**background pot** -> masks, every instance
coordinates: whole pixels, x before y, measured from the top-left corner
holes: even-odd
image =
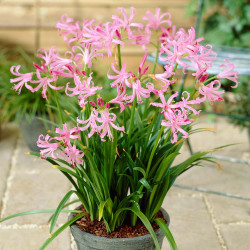
[[[76,225],[74,224],[70,226],[72,234],[77,244],[78,250],[154,250],[155,246],[152,238],[150,234],[142,236],[131,238],[109,238],[97,236],[80,230]],[[159,228],[156,232],[155,231],[160,246],[161,248],[163,243],[164,233]],[[163,209],[161,209],[163,215],[167,222],[168,226],[170,222],[169,214]],[[73,218],[72,212],[69,216],[69,220]]]
[[[22,133],[25,141],[31,151],[40,152],[40,148],[38,146],[37,148],[37,143],[38,137],[42,134],[46,134],[48,128],[42,120],[38,119],[39,118],[35,116],[34,118],[30,120],[25,117],[20,121]]]

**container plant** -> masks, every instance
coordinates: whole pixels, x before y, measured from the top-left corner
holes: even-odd
[[[36,144],[37,137],[41,133],[45,133],[48,128],[43,121],[38,119],[38,117],[43,119],[47,118],[48,114],[47,101],[42,97],[40,92],[33,93],[27,89],[22,89],[22,95],[19,95],[16,91],[17,89],[20,94],[21,89],[18,89],[18,86],[14,87],[15,79],[11,84],[9,79],[13,77],[12,73],[10,69],[13,64],[22,63],[22,72],[30,72],[33,68],[31,56],[26,53],[25,51],[20,48],[10,48],[1,46],[0,53],[0,119],[1,123],[9,122],[14,121],[19,124],[22,129],[23,135],[30,149],[34,151],[40,151]],[[52,118],[52,111],[51,116]]]
[[[150,243],[142,249],[160,249],[162,238],[162,231],[166,236],[172,249],[178,249],[168,226],[169,218],[160,210],[164,199],[178,176],[194,166],[199,165],[204,161],[214,161],[206,155],[213,150],[198,152],[178,164],[175,161],[186,138],[194,132],[191,126],[199,112],[194,105],[207,101],[211,104],[223,100],[221,96],[224,91],[220,89],[221,78],[227,78],[234,82],[232,86],[238,87],[237,72],[233,72],[233,66],[227,61],[220,74],[210,77],[206,72],[216,57],[210,45],[201,45],[202,38],[195,38],[195,29],[191,28],[187,32],[172,25],[169,13],[160,13],[160,8],[153,13],[148,10],[143,18],[145,24],[133,22],[135,10],[132,6],[129,12],[121,7],[108,23],[96,24],[94,20],[75,21],[64,14],[57,25],[60,34],[69,45],[69,50],[62,57],[53,46],[48,52],[43,49],[39,55],[41,61],[32,72],[23,74],[17,65],[12,67],[18,86],[28,88],[32,93],[42,88],[43,97],[47,98],[46,91],[52,87],[60,121],[57,128],[46,135],[40,135],[36,144],[41,148],[40,153],[29,153],[46,160],[62,173],[72,184],[74,188],[65,195],[55,210],[30,211],[10,216],[1,221],[22,215],[49,212],[53,214],[50,220],[50,236],[40,249],[44,249],[61,231],[70,226],[80,249],[141,249],[137,243],[133,243],[133,248],[129,242],[137,240]],[[170,86],[176,84],[175,71],[179,63],[184,67],[183,74],[188,67],[194,67],[198,70],[193,74],[196,88],[191,94],[186,91],[182,93],[172,92]],[[134,45],[142,48],[143,54],[140,65],[132,72],[128,71],[126,63],[122,58],[122,47]],[[80,108],[77,114],[71,112],[70,107],[66,112],[62,109],[56,93],[59,89],[63,89],[68,97],[72,98],[76,97]],[[94,63],[98,67],[108,57],[114,57],[106,76],[111,82],[94,81],[93,72]],[[54,232],[55,226],[60,212],[72,212],[67,222]],[[146,64],[147,53],[150,46],[156,49],[156,59],[151,68]],[[166,65],[163,72],[156,72],[157,59],[163,55]],[[67,209],[68,205],[80,202],[81,206],[72,211]],[[60,78],[67,79],[66,84],[57,84]],[[136,229],[140,228],[131,235],[122,232]],[[122,239],[109,239],[105,237],[126,237]],[[65,123],[65,117],[71,118],[71,123]],[[71,195],[76,195],[76,199],[69,201]],[[147,239],[142,235],[150,232]],[[142,229],[142,223],[148,231]],[[79,228],[85,231],[81,234]],[[86,239],[84,244],[81,237]],[[159,242],[156,236],[160,236]],[[149,245],[153,242],[155,246]]]

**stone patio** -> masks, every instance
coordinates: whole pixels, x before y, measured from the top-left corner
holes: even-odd
[[[173,187],[164,202],[164,208],[169,212],[171,220],[170,227],[180,250],[215,250],[219,249],[238,250],[250,250],[250,165],[217,160],[221,166],[221,171],[216,165],[208,164],[204,167],[196,167],[182,175],[177,182],[178,186]],[[71,187],[62,174],[51,167],[46,162],[24,154],[29,151],[17,127],[13,124],[5,124],[1,132],[0,151],[1,166],[0,177],[0,213],[2,218],[14,213],[38,209],[54,209],[63,196]],[[26,216],[13,219],[0,224],[0,250],[34,250],[39,248],[49,235],[49,229],[47,222],[49,216],[48,214]],[[235,143],[241,143],[230,147],[215,153],[219,155],[228,156],[250,162],[250,154],[246,131],[241,131],[237,128],[227,123],[226,119],[218,119],[213,123],[208,123],[206,118],[204,117],[198,127],[215,128],[216,132],[205,132],[192,135],[191,140],[194,151],[209,149],[226,144]],[[60,250],[76,249],[68,229],[49,245],[47,249]],[[180,161],[189,155],[188,151],[185,145]],[[67,215],[62,215],[58,222],[58,227],[66,220]],[[164,240],[163,250],[169,249],[168,241]],[[198,191],[190,190],[190,188],[203,188]],[[220,192],[217,194],[210,193],[211,191]]]

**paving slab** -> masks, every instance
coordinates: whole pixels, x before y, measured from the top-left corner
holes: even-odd
[[[70,184],[66,178],[60,172],[55,169],[49,170],[44,169],[41,171],[36,171],[24,172],[21,170],[16,170],[13,177],[12,182],[7,194],[8,198],[6,207],[4,211],[3,217],[9,216],[9,215],[21,212],[33,210],[52,209],[56,209],[59,203],[64,196],[71,188]],[[37,215],[32,215],[17,217],[11,220],[4,222],[6,224],[12,224],[16,223],[21,224],[30,224],[45,225],[47,222],[50,215],[46,214],[41,214]],[[67,220],[67,216],[64,214],[59,217],[59,223],[63,223]]]
[[[32,228],[32,225],[25,228],[0,228],[0,249],[7,250],[38,250],[47,239],[49,235],[49,228],[47,227],[38,228],[36,227]],[[65,230],[50,243],[46,249],[47,250],[71,250],[70,243],[70,234],[69,230]]]
[[[217,223],[233,223],[241,221],[249,222],[250,224],[250,201],[226,197],[215,195],[206,195],[209,202],[213,208],[214,215],[216,219]]]
[[[176,183],[189,186],[205,188],[210,190],[228,193],[234,194],[242,196],[249,197],[250,195],[250,187],[249,183],[250,175],[250,167],[247,165],[232,163],[224,161],[218,161],[221,166],[222,170],[218,169],[217,165],[209,163],[203,163],[204,167],[194,167],[186,172],[177,179]]]
[[[35,156],[29,155],[27,153],[31,152],[31,151],[25,142],[23,137],[21,134],[20,138],[21,137],[18,143],[17,162],[16,166],[14,167],[18,170],[23,171],[38,171],[49,170],[53,170],[50,163],[43,159],[41,159]]]
[[[250,246],[250,224],[245,224],[239,225],[235,224],[237,225],[221,225],[220,228],[222,234],[225,241],[226,247],[227,245],[228,250],[249,250]]]
[[[182,250],[217,250],[221,249],[217,236],[202,197],[189,197],[167,196],[164,201],[163,206],[168,212],[170,216],[170,229],[176,241],[178,248]],[[170,249],[168,243],[166,239],[164,239],[164,243],[162,249]]]
[[[11,165],[11,159],[14,149],[17,140],[18,132],[17,128],[12,125],[8,127],[4,126],[0,132],[0,157],[1,161],[0,168],[0,210],[2,206],[2,200],[6,189],[7,179],[10,171]]]

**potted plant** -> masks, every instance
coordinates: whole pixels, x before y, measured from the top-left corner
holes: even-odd
[[[13,64],[20,63],[23,65],[22,70],[24,72],[29,72],[33,69],[32,60],[30,56],[21,49],[17,48],[7,49],[2,48],[0,54],[0,104],[1,102],[0,117],[1,123],[12,121],[19,123],[22,129],[23,135],[30,149],[34,151],[40,151],[36,144],[37,138],[41,133],[45,133],[47,131],[48,127],[43,121],[38,119],[38,117],[45,119],[48,115],[47,101],[42,97],[40,92],[33,93],[27,89],[22,89],[22,95],[18,95],[15,90],[16,90],[20,93],[21,89],[17,89],[18,87],[15,89],[11,88],[10,82],[10,78],[13,77],[12,73],[10,69]]]
[[[54,47],[40,55],[41,63],[36,66],[36,73],[16,73],[21,85],[33,91],[43,88],[44,94],[49,87],[55,90],[55,99],[60,120],[57,128],[46,135],[40,135],[37,144],[41,149],[40,153],[29,153],[47,160],[71,182],[74,188],[66,194],[55,210],[25,212],[7,217],[1,221],[21,215],[43,212],[53,212],[50,222],[50,237],[40,249],[43,249],[61,232],[70,225],[79,249],[154,249],[160,249],[163,233],[168,239],[172,249],[178,249],[168,227],[169,219],[165,211],[161,209],[164,198],[178,176],[203,161],[214,161],[206,155],[213,150],[198,152],[179,164],[175,162],[183,143],[192,131],[191,126],[195,118],[199,113],[193,105],[208,101],[212,103],[221,101],[220,79],[229,78],[235,83],[233,87],[238,86],[237,73],[229,70],[230,62],[219,75],[210,77],[206,72],[216,57],[210,45],[201,45],[202,38],[195,38],[195,32],[192,27],[187,33],[184,29],[177,30],[172,24],[169,13],[160,14],[160,8],[154,13],[147,11],[144,17],[145,24],[132,22],[136,10],[132,6],[129,14],[122,8],[118,9],[119,14],[113,15],[111,21],[103,24],[95,24],[94,20],[77,22],[65,15],[56,25],[71,49],[63,57],[59,55]],[[191,66],[198,70],[193,74],[197,90],[192,93],[183,92],[178,100],[178,92],[172,93],[170,86],[176,83],[175,72],[179,63],[186,69]],[[133,72],[126,71],[126,63],[122,60],[121,51],[126,42],[140,46],[145,53],[138,68]],[[93,81],[93,67],[95,58],[104,58],[115,56],[109,70],[106,74],[111,83]],[[67,96],[77,97],[80,109],[78,114],[72,114],[70,109],[63,111],[56,95],[57,89],[64,89]],[[156,59],[150,72],[149,66],[145,66],[147,55],[147,49],[149,45],[156,48]],[[54,232],[57,219],[60,213],[72,211],[67,222]],[[163,53],[166,64],[164,73],[155,73],[157,60]],[[81,206],[74,210],[67,210],[68,205],[80,202]],[[67,79],[67,84],[58,85],[59,78]],[[65,122],[65,115],[72,120],[71,125]],[[69,198],[74,194],[78,197],[69,203]],[[107,92],[109,88],[109,96],[102,94]],[[185,63],[181,60],[185,57]]]

